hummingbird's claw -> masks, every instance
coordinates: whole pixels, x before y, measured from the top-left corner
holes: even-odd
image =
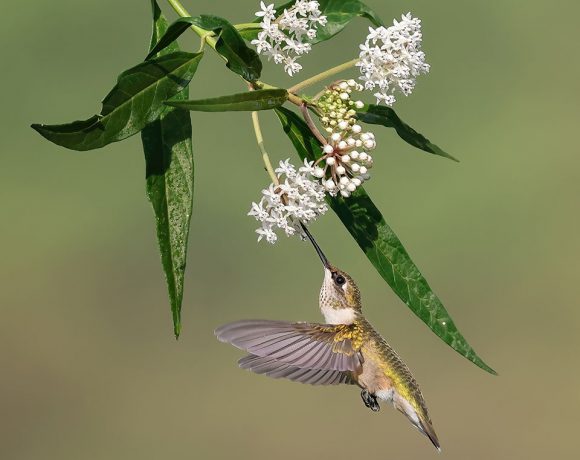
[[[376,396],[370,393],[366,390],[362,390],[361,393],[361,397],[366,407],[371,409],[372,411],[376,412],[380,410],[380,407],[377,401]]]

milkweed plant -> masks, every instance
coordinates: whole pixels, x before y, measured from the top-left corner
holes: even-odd
[[[295,0],[279,6],[260,2],[252,22],[233,24],[226,19],[212,15],[191,16],[178,0],[166,0],[168,4],[180,17],[169,25],[156,0],[152,0],[153,30],[148,53],[143,61],[120,74],[115,85],[103,100],[101,112],[85,120],[56,125],[35,124],[31,127],[51,142],[69,149],[81,151],[97,149],[140,133],[146,164],[146,194],[153,208],[163,269],[165,273],[176,338],[180,333],[184,275],[193,198],[194,172],[192,129],[189,111],[213,112],[250,111],[255,136],[270,182],[245,212],[259,224],[256,232],[258,241],[274,244],[282,235],[304,237],[302,225],[307,226],[330,210],[334,211],[380,275],[407,306],[440,338],[463,356],[490,373],[495,373],[475,352],[458,330],[450,316],[363,187],[371,178],[374,164],[381,161],[381,150],[372,131],[376,125],[391,128],[405,142],[425,152],[454,160],[450,155],[401,120],[393,108],[399,97],[411,95],[419,78],[430,71],[422,45],[421,20],[408,13],[385,24],[372,9],[359,0]],[[300,63],[303,55],[316,52],[315,45],[332,39],[357,17],[369,20],[368,34],[358,37],[358,55],[354,52],[350,60],[286,88],[266,82],[262,75],[262,60],[273,61],[294,79],[306,72]],[[224,61],[226,69],[240,76],[241,93],[189,101],[188,88],[205,54],[215,54]],[[298,156],[294,159],[283,159],[274,167],[264,143],[258,111],[273,111]],[[181,51],[176,39],[189,29],[201,40],[196,53]]]

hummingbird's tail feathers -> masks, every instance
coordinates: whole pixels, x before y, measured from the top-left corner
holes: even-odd
[[[441,452],[441,447],[437,436],[435,432],[431,423],[431,422],[424,420],[426,421],[421,421],[421,426],[419,429],[422,433],[428,437],[438,452]]]
[[[395,408],[404,414],[415,427],[424,435],[428,438],[439,452],[441,451],[440,444],[431,422],[426,413],[418,412],[412,404],[402,396],[395,391],[393,394],[392,402]]]
[[[258,374],[266,375],[273,378],[284,378],[301,383],[315,385],[326,385],[353,384],[354,382],[349,372],[319,369],[305,369],[287,364],[268,357],[261,357],[254,355],[249,355],[237,361],[240,367],[251,371]]]
[[[312,323],[293,323],[278,321],[254,320],[247,320],[228,324],[217,329],[215,333],[220,341],[229,343],[256,356],[267,358],[302,369],[312,369],[342,371],[357,371],[362,363],[362,356],[359,351],[354,349],[349,334],[349,326],[339,325],[335,326]]]

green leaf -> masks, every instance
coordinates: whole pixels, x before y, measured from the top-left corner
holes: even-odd
[[[148,59],[156,53],[175,41],[186,29],[192,25],[213,33],[217,36],[215,47],[216,51],[226,60],[226,66],[232,71],[238,74],[248,81],[252,82],[258,80],[260,76],[262,68],[262,63],[258,55],[253,49],[248,47],[240,34],[231,23],[221,17],[210,15],[202,15],[195,17],[190,17],[180,18],[170,25],[166,32],[159,40],[152,49],[147,58]]]
[[[31,126],[44,137],[55,144],[71,149],[82,151],[100,148],[110,143],[122,140],[137,133],[149,123],[157,119],[165,108],[163,102],[185,88],[195,73],[203,53],[192,54],[178,51],[142,63],[122,73],[118,78],[117,84],[104,99],[101,113],[86,120],[59,125],[47,125],[35,124]]]
[[[328,198],[329,204],[359,245],[378,272],[405,304],[440,338],[459,353],[487,372],[495,373],[475,352],[460,333],[443,305],[413,262],[400,241],[362,187],[360,187],[348,198]],[[277,108],[276,112],[286,133],[292,142],[300,157],[312,161],[320,157],[322,153],[319,144],[302,119],[293,112],[284,108]]]
[[[373,10],[360,0],[319,0],[321,14],[327,16],[327,25],[317,28],[317,35],[315,39],[310,42],[313,44],[328,40],[343,30],[348,24],[351,21],[357,17],[362,17],[367,19],[376,27],[383,25],[383,22]],[[260,29],[247,29],[240,32],[246,40],[250,40],[255,39],[260,31]],[[293,0],[276,8],[277,15],[281,14],[284,10],[289,8],[296,2]],[[260,23],[260,17],[255,21]],[[358,42],[363,42],[362,37]]]
[[[366,107],[367,111],[361,111],[357,113],[357,117],[360,121],[371,124],[376,124],[395,129],[398,135],[409,144],[424,151],[450,159],[457,162],[460,161],[446,152],[436,145],[432,143],[426,138],[401,120],[393,109],[389,107],[371,104]]]
[[[198,25],[198,18],[188,17],[184,18],[179,18],[166,28],[165,26],[165,32],[155,37],[152,37],[152,41],[155,38],[156,42],[150,47],[150,51],[146,58],[148,60],[157,55],[167,47],[171,45],[173,50],[179,47],[174,41],[192,25]]]
[[[188,240],[193,201],[194,167],[192,149],[192,131],[189,111],[164,106],[159,117],[143,128],[141,135],[146,163],[146,188],[147,196],[152,205],[155,217],[156,229],[162,264],[165,275],[173,320],[175,337],[179,337],[181,326],[181,313]],[[151,42],[151,47],[167,29],[167,23],[155,0],[152,0],[153,14],[153,31]],[[173,42],[159,54],[172,53],[180,50],[177,43]],[[182,92],[177,94],[175,98],[187,99],[189,89],[185,88]]]
[[[194,111],[213,112],[236,111],[253,111],[266,110],[281,106],[288,98],[288,92],[284,89],[265,89],[212,98],[196,100],[179,101],[173,100],[167,101],[166,104],[173,107],[178,107]]]

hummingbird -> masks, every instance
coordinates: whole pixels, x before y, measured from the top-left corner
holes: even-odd
[[[342,384],[357,385],[361,390],[361,397],[366,407],[375,412],[380,410],[379,401],[389,402],[409,420],[441,452],[440,444],[434,429],[421,391],[407,366],[386,341],[365,318],[362,312],[361,294],[353,279],[346,272],[332,266],[306,227],[302,226],[303,231],[314,246],[324,268],[324,277],[319,298],[319,306],[326,323],[291,322],[263,320],[243,320],[224,325],[214,330],[217,338],[249,353],[238,361],[239,366],[255,373],[315,385],[333,385]]]

